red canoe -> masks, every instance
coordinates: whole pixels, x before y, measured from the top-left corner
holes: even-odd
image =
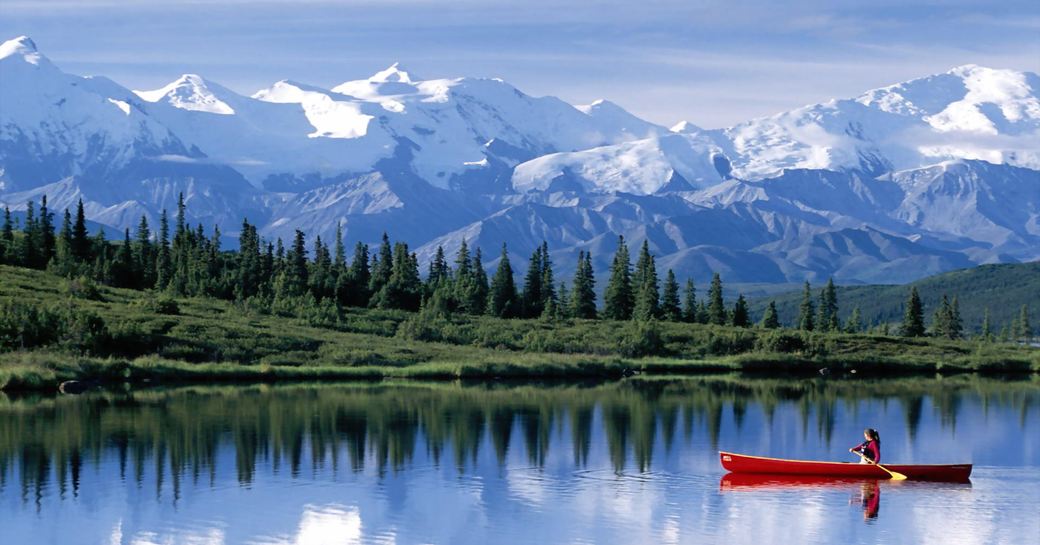
[[[791,460],[754,456],[725,452],[720,452],[721,465],[727,470],[733,473],[816,476],[829,477],[876,479],[888,479],[890,475],[874,465],[857,463]],[[916,465],[882,464],[892,471],[904,474],[911,480],[955,482],[963,482],[968,481],[972,468],[972,464],[934,465]]]

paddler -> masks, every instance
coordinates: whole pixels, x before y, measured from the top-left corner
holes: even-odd
[[[878,433],[875,429],[867,428],[864,432],[865,441],[857,446],[850,448],[848,452],[861,454],[861,459],[860,463],[867,463],[876,464],[880,462],[880,438]]]

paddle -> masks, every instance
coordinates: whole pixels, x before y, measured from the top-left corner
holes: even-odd
[[[874,462],[868,458],[861,452],[855,451],[857,455],[866,460],[870,463],[881,469],[890,475],[892,480],[907,480],[907,478],[904,474],[897,472],[892,471],[878,463]]]

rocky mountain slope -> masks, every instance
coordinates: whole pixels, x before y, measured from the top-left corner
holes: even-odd
[[[376,241],[385,229],[428,259],[439,245],[452,252],[464,238],[494,258],[503,242],[521,260],[545,239],[553,250],[561,275],[567,275],[579,250],[591,250],[598,270],[605,269],[620,233],[634,243],[647,239],[663,267],[704,281],[714,270],[737,282],[785,282],[833,276],[843,282],[907,281],[971,264],[1040,260],[1040,79],[1036,74],[970,66],[870,91],[851,99],[830,101],[712,131],[684,122],[669,129],[644,121],[607,100],[576,107],[552,97],[531,97],[497,78],[424,79],[396,64],[367,78],[325,88],[283,80],[248,97],[197,75],[187,74],[154,91],[131,91],[104,77],[82,77],[62,72],[26,36],[0,44],[0,201],[16,210],[45,194],[59,210],[83,198],[89,219],[118,229],[135,226],[143,214],[152,222],[184,192],[191,220],[217,225],[231,237],[246,217],[268,237],[289,237],[296,228],[326,237],[341,223],[349,240]]]

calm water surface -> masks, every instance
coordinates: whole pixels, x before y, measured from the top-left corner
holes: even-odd
[[[739,381],[734,379],[640,380],[587,386],[362,384],[200,388],[64,397],[0,397],[0,544],[678,543],[998,543],[1040,543],[1040,381],[987,381],[963,378],[875,382]],[[718,449],[784,457],[845,460],[867,425],[881,430],[884,459],[901,462],[977,464],[969,485],[871,481],[815,483],[727,479],[718,462]]]

